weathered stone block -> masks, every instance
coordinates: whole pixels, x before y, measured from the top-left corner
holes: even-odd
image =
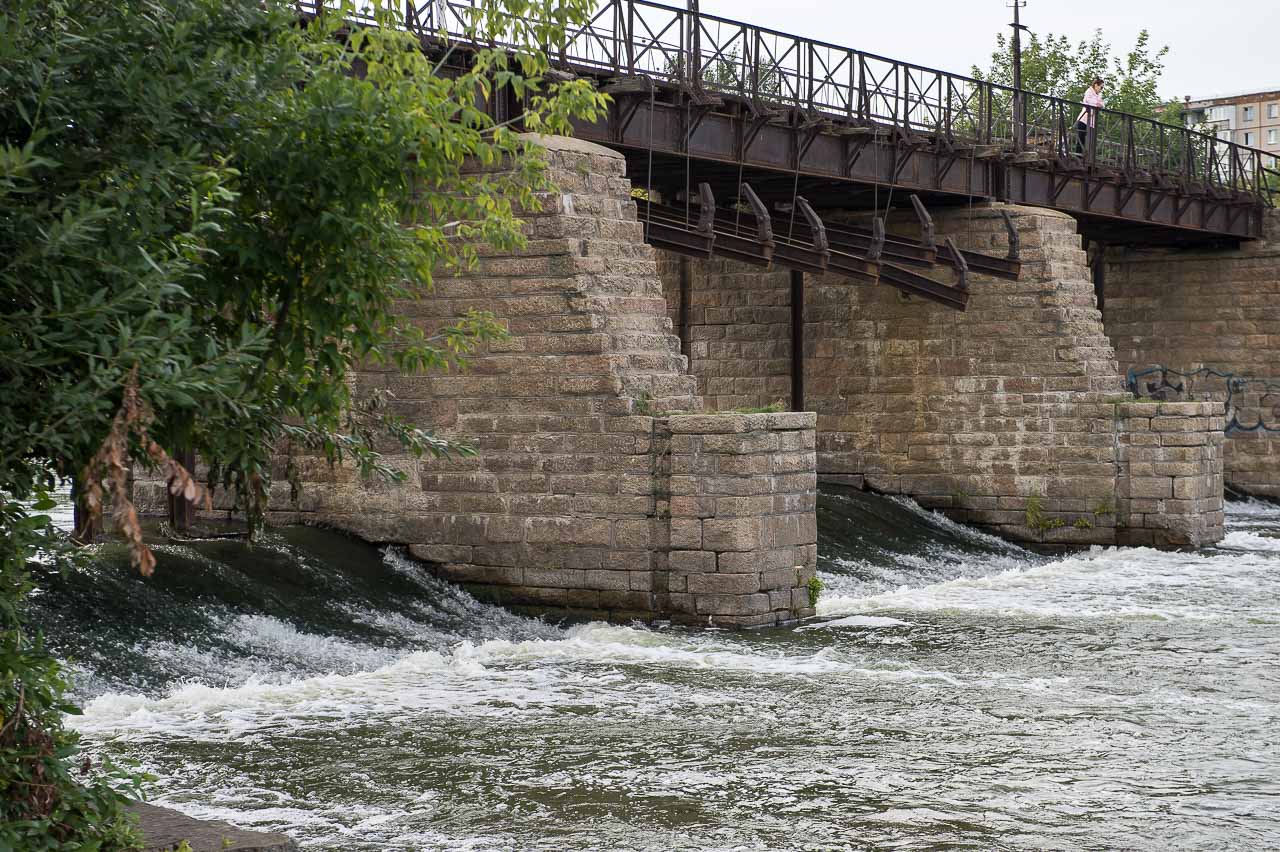
[[[759,592],[761,588],[760,577],[758,573],[740,574],[702,573],[689,575],[687,579],[687,587],[690,592],[700,594],[744,595]]]
[[[564,569],[525,567],[523,577],[523,583],[530,586],[534,586],[558,588],[586,588],[587,571]]]
[[[612,542],[612,522],[604,519],[564,518],[531,518],[528,523],[526,539],[530,544],[545,543],[553,543],[590,546],[610,546]]]
[[[705,615],[720,615],[741,616],[756,615],[769,612],[771,608],[770,598],[766,593],[744,595],[734,594],[701,594],[695,595],[696,612]]]
[[[674,550],[692,550],[697,551],[703,549],[703,521],[699,520],[673,519],[670,523],[670,547]]]
[[[409,548],[410,554],[416,558],[424,561],[446,563],[467,563],[471,561],[472,553],[472,548],[468,546],[449,545],[413,544]]]
[[[650,593],[641,591],[620,591],[611,590],[596,592],[598,605],[605,608],[616,611],[653,613],[654,609],[653,597]]]
[[[445,563],[436,566],[433,571],[442,578],[455,582],[471,584],[476,583],[504,586],[518,586],[524,584],[523,569],[517,567],[491,566],[468,564]]]
[[[671,571],[676,571],[690,573],[696,573],[703,572],[708,573],[716,571],[716,554],[704,550],[679,551],[673,550],[668,555],[668,565]]]
[[[631,586],[630,572],[623,570],[592,570],[584,572],[583,584],[585,588],[604,590],[629,590]]]
[[[762,521],[758,518],[740,518],[724,519],[716,518],[703,521],[703,547],[708,550],[717,552],[732,551],[737,552],[755,550],[762,545]]]

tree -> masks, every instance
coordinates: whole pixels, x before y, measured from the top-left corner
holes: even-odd
[[[27,562],[37,551],[56,552],[62,544],[38,512],[56,478],[76,477],[89,516],[109,505],[141,571],[154,565],[126,488],[131,463],[160,469],[186,500],[217,486],[231,492],[252,524],[262,516],[278,455],[308,452],[395,479],[376,448],[385,435],[417,454],[466,451],[389,414],[383,398],[355,398],[346,377],[361,364],[386,363],[406,372],[458,365],[477,342],[501,333],[491,316],[473,315],[448,328],[427,330],[399,322],[396,303],[420,296],[436,271],[472,262],[477,240],[508,247],[523,241],[515,208],[535,208],[549,188],[541,162],[508,124],[496,125],[481,107],[498,87],[509,87],[526,106],[518,122],[527,130],[567,133],[571,117],[593,118],[605,103],[587,80],[548,82],[542,45],[561,43],[566,26],[587,20],[592,0],[480,0],[470,12],[470,43],[428,58],[415,35],[396,29],[396,2],[376,3],[376,27],[348,28],[343,7],[301,27],[286,0],[11,0],[0,15],[0,688],[0,847],[57,849],[128,843],[111,785],[80,786],[70,769],[76,739],[60,725],[65,705],[57,665],[22,625]],[[191,449],[209,466],[203,485],[174,458]],[[464,169],[466,162],[513,164],[499,175]],[[497,39],[513,48],[476,47]]]
[[[1072,44],[1067,36],[1050,34],[1043,38],[1034,33],[1028,33],[1022,43],[1022,81],[1024,90],[1079,103],[1095,76],[1105,78],[1107,109],[1177,123],[1177,116],[1159,112],[1167,106],[1159,97],[1158,86],[1169,48],[1164,46],[1153,52],[1148,31],[1142,30],[1138,35],[1134,47],[1125,55],[1113,55],[1111,43],[1104,41],[1101,30],[1096,30],[1090,39]],[[974,65],[971,74],[977,79],[1007,87],[1013,86],[1012,52],[1009,39],[1002,33],[997,35],[990,66],[985,72]]]

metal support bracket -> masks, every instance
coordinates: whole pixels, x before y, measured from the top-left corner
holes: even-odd
[[[809,121],[797,122],[793,132],[796,134],[795,141],[795,158],[793,166],[798,170],[805,157],[816,140],[831,124],[825,120]]]
[[[808,223],[811,233],[811,241],[815,251],[821,254],[829,254],[830,249],[825,227],[820,218],[805,198],[797,196],[796,203],[800,211]]]
[[[886,236],[885,222],[883,217],[874,217],[872,224],[872,242],[865,256],[868,261],[879,262],[881,258],[885,244]]]
[[[740,192],[751,208],[756,221],[757,231],[757,238],[761,244],[770,247],[774,247],[774,237],[770,215],[767,208],[750,186],[745,182],[740,185]]]
[[[871,136],[845,137],[846,143],[843,176],[851,177],[855,168],[865,149],[873,140]]]
[[[716,105],[712,104],[699,103],[691,99],[689,102],[689,120],[686,139],[690,140],[707,117],[714,112]],[[686,155],[688,152],[688,148],[686,143]]]
[[[1120,215],[1128,203],[1133,198],[1137,191],[1137,186],[1133,185],[1128,186],[1117,190],[1116,194],[1115,211],[1116,215]]]
[[[1106,184],[1101,181],[1096,181],[1088,190],[1086,202],[1086,210],[1093,209],[1094,203],[1101,190],[1105,188]]]
[[[945,239],[945,244],[950,252],[951,258],[956,270],[957,276],[957,281],[955,286],[959,289],[967,292],[969,288],[968,281],[969,268],[966,259],[955,243],[953,237],[947,236]]]
[[[698,186],[700,204],[697,228],[698,232],[709,235],[713,234],[716,209],[716,204],[713,192],[709,184],[702,181]]]
[[[743,133],[740,159],[745,160],[746,154],[762,130],[769,124],[773,117],[772,113],[753,118]]]
[[[1006,258],[1010,260],[1020,260],[1020,237],[1008,210],[1000,210],[1006,230],[1008,237],[1008,250]]]
[[[620,142],[624,139],[636,115],[642,107],[649,104],[649,90],[655,87],[651,78],[645,77],[624,79],[628,82],[633,79],[637,79],[645,81],[649,87],[642,91],[638,91],[629,85],[612,95],[614,102],[613,108],[615,117],[612,122],[614,140]],[[609,86],[603,88],[608,91]]]
[[[1060,182],[1056,176],[1050,176],[1053,186],[1050,198],[1052,202],[1056,203],[1061,194],[1072,180],[1072,174],[1064,174]]]
[[[910,197],[911,203],[920,222],[921,232],[921,242],[927,249],[936,249],[936,237],[934,224],[931,217],[920,198],[913,193]]]

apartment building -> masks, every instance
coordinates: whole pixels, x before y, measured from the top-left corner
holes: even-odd
[[[1184,104],[1184,117],[1188,127],[1208,127],[1221,138],[1265,151],[1270,155],[1263,163],[1269,167],[1275,167],[1280,156],[1280,86],[1267,90],[1210,97],[1196,100],[1187,97]]]

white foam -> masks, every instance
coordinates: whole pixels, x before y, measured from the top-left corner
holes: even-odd
[[[1236,530],[1227,533],[1224,538],[1219,544],[1220,547],[1254,551],[1273,552],[1280,552],[1280,538],[1260,534],[1241,530]]]
[[[1224,503],[1224,513],[1229,520],[1232,516],[1255,515],[1269,515],[1280,518],[1280,504],[1266,501],[1251,497],[1241,500],[1229,500]]]
[[[718,644],[713,636],[663,633],[644,629],[594,623],[570,629],[564,639],[495,640],[461,643],[449,653],[419,650],[372,671],[307,677],[269,683],[253,678],[234,687],[182,682],[161,697],[114,693],[100,696],[87,704],[84,715],[69,721],[82,732],[100,736],[122,733],[144,737],[162,734],[221,739],[272,724],[309,725],[320,719],[332,722],[354,715],[396,715],[428,709],[446,713],[507,715],[510,707],[553,709],[582,701],[584,693],[594,705],[611,702],[629,705],[638,700],[633,690],[601,690],[601,684],[630,679],[618,666],[655,667],[783,677],[808,676],[843,676],[874,680],[958,683],[951,674],[867,658],[855,658],[828,648],[805,654],[735,650],[736,644]],[[671,713],[671,698],[654,702],[654,712]],[[734,700],[711,695],[710,701]]]
[[[1095,548],[1090,551],[1043,564],[1018,567],[975,577],[961,577],[918,587],[902,587],[893,591],[863,596],[844,594],[824,595],[817,608],[820,616],[839,616],[878,612],[977,611],[1000,615],[1065,618],[1116,618],[1140,620],[1271,618],[1280,599],[1280,573],[1275,572],[1272,557],[1262,553],[1176,554],[1144,548]]]
[[[829,629],[847,627],[877,628],[892,627],[910,627],[914,625],[910,622],[888,617],[874,616],[850,616],[842,618],[820,623],[807,625],[797,628],[799,630]]]
[[[183,673],[186,678],[214,684],[237,685],[251,682],[266,683],[284,683],[302,674],[350,673],[380,668],[407,654],[408,650],[381,647],[353,642],[336,637],[305,632],[280,619],[261,615],[228,616],[210,613],[209,617],[216,625],[226,646],[211,649],[186,642],[154,640],[141,643],[134,649],[140,656],[163,663],[164,670]]]

